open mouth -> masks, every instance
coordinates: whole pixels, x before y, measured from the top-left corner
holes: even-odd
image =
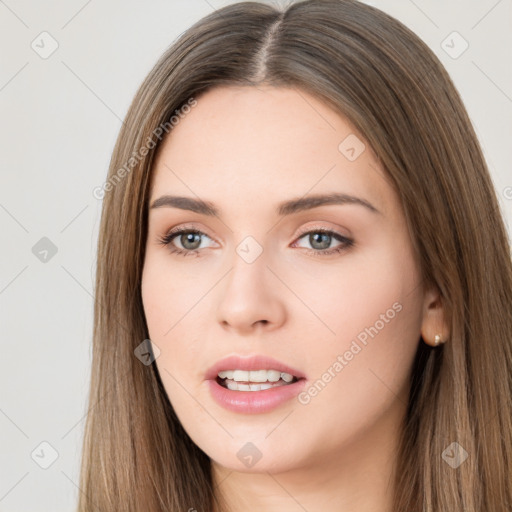
[[[288,402],[298,395],[307,383],[306,376],[299,372],[278,362],[265,358],[256,365],[253,359],[249,365],[246,361],[244,366],[249,367],[248,371],[237,368],[240,359],[234,358],[218,365],[207,376],[207,382],[212,398],[222,407],[233,412],[245,414],[266,413]],[[253,369],[259,367],[271,369]]]
[[[275,373],[280,373],[278,379],[276,374],[264,379],[263,374],[257,381],[245,380],[241,380],[237,375],[233,375],[234,372],[221,372],[216,378],[216,382],[221,386],[232,391],[260,391],[270,389],[295,383],[299,380],[298,378],[289,374],[277,372]]]

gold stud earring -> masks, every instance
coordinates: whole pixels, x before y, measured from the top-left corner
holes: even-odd
[[[441,335],[440,334],[436,334],[435,336],[434,345],[437,346],[445,342],[445,341],[441,339]]]

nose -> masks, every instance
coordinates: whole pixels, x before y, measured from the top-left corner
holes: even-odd
[[[217,317],[218,321],[224,329],[232,329],[244,335],[258,329],[272,330],[278,328],[284,323],[286,318],[285,299],[285,288],[275,275],[275,270],[267,268],[267,260],[264,252],[254,261],[249,263],[237,254],[233,259],[233,265],[221,288],[217,310]]]

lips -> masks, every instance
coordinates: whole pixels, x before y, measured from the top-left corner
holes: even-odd
[[[261,355],[245,356],[233,355],[218,361],[206,371],[205,380],[215,380],[220,371],[237,369],[249,371],[252,370],[260,370],[264,369],[269,370],[275,370],[291,374],[299,379],[304,379],[305,375],[299,370],[283,363],[273,358],[267,356]]]

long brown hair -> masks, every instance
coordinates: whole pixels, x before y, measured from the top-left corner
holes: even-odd
[[[223,7],[197,22],[166,50],[137,91],[116,142],[106,183],[102,188],[103,201],[96,274],[92,374],[81,470],[79,511],[200,511],[223,510],[213,485],[209,457],[192,442],[173,411],[154,364],[143,364],[133,351],[149,337],[141,299],[141,277],[147,231],[148,195],[152,166],[162,130],[183,106],[215,86],[232,85],[291,87],[311,93],[345,116],[364,137],[376,154],[399,195],[424,281],[439,288],[452,332],[448,343],[434,349],[420,342],[411,376],[411,393],[400,441],[393,510],[400,512],[503,512],[512,510],[512,267],[509,242],[495,191],[474,130],[454,84],[434,53],[403,24],[381,11],[353,0],[307,0],[296,2],[281,10],[258,2],[243,2]],[[457,469],[444,462],[442,452],[456,441],[469,456]]]

